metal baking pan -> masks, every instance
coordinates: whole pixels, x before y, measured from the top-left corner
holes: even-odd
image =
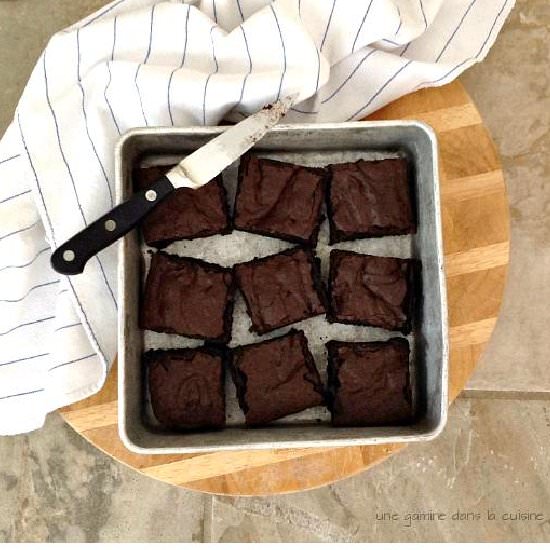
[[[141,454],[190,453],[221,450],[353,446],[429,440],[437,436],[444,427],[447,418],[448,352],[447,315],[440,212],[436,138],[430,127],[414,121],[297,125],[278,125],[256,144],[254,151],[260,156],[313,166],[366,159],[376,159],[406,156],[410,161],[418,224],[417,234],[411,236],[387,237],[328,245],[328,222],[323,222],[317,248],[325,281],[328,270],[328,255],[332,247],[374,254],[420,259],[419,296],[413,329],[408,337],[411,347],[410,369],[416,421],[408,426],[333,428],[328,411],[320,407],[289,416],[265,428],[244,428],[244,416],[238,407],[235,390],[229,372],[226,378],[227,428],[221,431],[174,433],[164,432],[152,416],[141,358],[144,349],[199,346],[202,342],[177,336],[141,331],[138,326],[140,295],[150,257],[138,231],[131,232],[119,243],[118,270],[119,335],[118,346],[119,387],[118,392],[120,437],[129,450]],[[116,188],[118,201],[126,200],[131,193],[131,173],[134,162],[170,164],[223,131],[223,127],[134,129],[122,137],[116,149]],[[227,265],[274,253],[293,245],[278,240],[236,231],[231,234],[174,243],[166,250],[172,253],[200,258]],[[354,341],[384,340],[399,334],[372,328],[330,324],[321,316],[294,325],[305,330],[322,379],[326,381],[326,357],[324,343],[330,339]],[[231,345],[250,343],[284,334],[288,327],[258,338],[248,330],[249,324],[242,297],[237,295]],[[236,187],[237,167],[237,162],[223,173],[231,209]]]

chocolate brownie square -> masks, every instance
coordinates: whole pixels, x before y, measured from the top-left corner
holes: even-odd
[[[238,187],[235,205],[234,225],[236,229],[279,238],[300,244],[315,246],[322,217],[322,208],[327,171],[320,169],[301,166],[260,158],[254,155],[248,155],[243,157],[239,166]]]
[[[141,225],[144,240],[150,246],[161,248],[167,246],[174,241],[227,233],[230,229],[229,216],[226,195],[221,174],[199,189],[191,189],[183,188],[173,191],[171,195],[161,202],[145,219]],[[153,166],[151,167],[134,169],[134,180],[138,189],[144,189],[165,174],[172,166]]]
[[[330,256],[329,288],[330,302],[328,318],[329,322],[364,325],[383,328],[389,330],[398,330],[408,334],[411,328],[413,289],[413,260],[365,255],[348,251],[332,250]]]
[[[352,343],[333,341],[327,342],[328,358],[328,392],[333,426],[374,426],[404,424],[412,420],[412,412],[409,370],[409,344],[405,338],[393,338],[386,342]]]
[[[407,161],[403,159],[388,159],[379,161],[360,161],[329,166],[331,177],[328,189],[327,207],[330,229],[330,240],[331,244],[363,237],[377,237],[387,235],[397,235],[414,233],[415,225],[410,186],[407,175]]]
[[[260,334],[321,314],[325,312],[324,297],[319,271],[319,261],[311,251],[301,248],[294,248],[278,254],[235,265],[235,272],[237,283],[244,297],[252,324],[251,330]]]
[[[144,363],[147,375],[151,404],[156,418],[165,427],[175,429],[222,428],[225,424],[225,402],[224,383],[226,358],[223,352],[213,348],[201,347],[192,349],[167,350],[151,351],[144,354]]]
[[[247,425],[253,426],[266,424],[280,418],[323,403],[323,387],[304,333],[294,329],[281,337],[255,344],[238,347],[233,350],[232,374],[236,387],[240,407],[244,411]]]
[[[152,256],[150,269],[146,280],[144,297],[141,314],[141,328],[159,332],[176,333],[183,336],[220,342],[228,342],[231,334],[234,288],[232,270],[224,268],[218,265],[191,258],[169,255],[163,252],[157,252]]]

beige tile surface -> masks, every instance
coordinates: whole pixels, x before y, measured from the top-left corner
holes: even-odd
[[[210,498],[197,493],[182,490],[144,477],[117,463],[94,448],[64,423],[58,415],[50,415],[45,428],[27,436],[0,438],[0,542],[142,542],[154,540],[161,542],[201,541],[204,537],[205,506],[209,508]]]
[[[547,456],[550,431],[550,404],[545,401],[462,399],[452,406],[448,426],[442,436],[433,442],[411,446],[382,465],[355,477],[316,491],[273,498],[214,498],[211,527],[212,540],[225,542],[250,541],[456,541],[550,541],[550,462]],[[530,520],[503,519],[503,514],[513,514],[513,519],[518,512],[532,515]],[[445,518],[435,519],[410,515],[431,513],[447,514]],[[385,513],[399,515],[394,519],[382,519]],[[453,520],[455,513],[471,515]],[[494,519],[488,519],[488,511],[496,515]]]
[[[0,136],[11,121],[17,101],[43,48],[51,35],[81,18],[93,12],[105,4],[106,0],[0,0],[0,72],[2,85],[0,87]]]
[[[550,541],[550,461],[547,456],[550,433],[550,405],[546,400],[461,399],[451,407],[449,424],[442,436],[433,442],[412,446],[370,471],[325,488],[300,494],[267,498],[214,498],[171,487],[137,474],[106,457],[78,436],[55,415],[50,418],[44,430],[25,436],[0,439],[0,541],[228,541]],[[529,514],[531,519],[504,519],[503,514]],[[435,520],[429,513],[447,514]],[[452,519],[455,513],[462,513],[461,519]],[[495,514],[494,519],[488,519],[487,512]]]
[[[517,392],[550,392],[550,339],[546,333],[550,322],[550,188],[550,2],[546,0],[519,0],[485,61],[464,74],[462,81],[474,99],[496,143],[501,156],[510,203],[511,217],[511,261],[505,298],[495,332],[478,369],[466,387],[471,390]]]

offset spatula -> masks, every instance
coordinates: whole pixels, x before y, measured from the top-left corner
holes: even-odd
[[[287,97],[262,110],[231,127],[185,158],[176,166],[146,189],[135,194],[127,201],[119,205],[64,243],[51,255],[51,266],[59,273],[69,275],[82,273],[88,260],[126,234],[131,230],[164,199],[176,189],[184,187],[195,189],[207,183],[247,151],[273,127],[292,105],[294,97]]]

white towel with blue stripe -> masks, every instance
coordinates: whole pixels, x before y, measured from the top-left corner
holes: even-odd
[[[41,426],[47,413],[99,391],[116,353],[116,247],[111,247],[89,262],[84,274],[70,278],[59,276],[49,266],[50,251],[114,205],[114,145],[121,134],[133,127],[214,125],[231,113],[250,114],[281,96],[298,92],[300,100],[284,122],[348,121],[361,118],[399,96],[423,87],[445,84],[486,55],[515,0],[228,0],[174,1],[118,0],[54,36],[40,57],[18,105],[14,118],[0,143],[0,435],[28,432]]]

